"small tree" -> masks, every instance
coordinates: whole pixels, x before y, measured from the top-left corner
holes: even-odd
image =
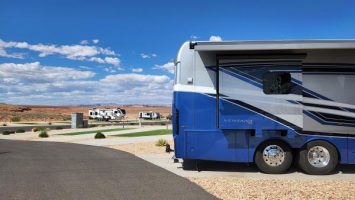
[[[48,138],[49,136],[46,129],[42,129],[40,132],[39,137],[44,138]]]
[[[95,139],[103,139],[107,137],[101,132],[97,132],[95,136]]]

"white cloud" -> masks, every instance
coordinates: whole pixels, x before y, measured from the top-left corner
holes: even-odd
[[[39,53],[39,57],[47,57],[45,56],[56,54],[64,56],[69,59],[74,60],[90,61],[95,62],[102,63],[111,64],[116,66],[120,64],[120,60],[117,56],[115,52],[109,49],[95,46],[89,46],[85,44],[89,42],[86,40],[81,41],[81,43],[86,45],[65,45],[43,44],[30,44],[26,42],[6,42],[0,39],[0,49],[12,48],[25,49],[31,50]],[[6,53],[0,51],[0,56],[6,57]],[[97,57],[99,56],[106,56],[103,58]]]
[[[12,63],[6,63],[0,64],[0,77],[6,79],[6,78],[12,80],[17,80],[16,82],[24,83],[29,82],[46,82],[72,80],[76,80],[92,78],[96,74],[90,71],[81,71],[74,69],[66,67],[62,67],[44,66],[37,62],[31,63],[18,64]]]
[[[150,55],[142,53],[140,54],[143,59],[151,58]]]
[[[195,35],[191,35],[190,38],[190,39],[195,40],[199,39],[199,37]]]
[[[112,65],[116,66],[120,65],[120,59],[119,59],[115,57],[105,57],[105,59],[104,59],[106,63],[112,64]]]
[[[78,70],[66,67],[44,66],[38,62],[21,64],[9,63],[0,64],[0,102],[23,104],[44,104],[55,105],[78,104],[112,103],[125,104],[135,103],[154,104],[162,104],[171,102],[172,94],[172,85],[173,81],[166,75],[149,75],[133,73],[115,74],[109,75],[100,79],[92,79],[95,73],[87,70],[86,71]]]
[[[168,62],[168,63],[161,65],[156,65],[152,68],[157,69],[159,69],[164,70],[172,74],[174,74],[174,63],[172,62]]]
[[[4,49],[0,47],[0,57],[15,58],[19,59],[23,59],[24,58],[24,54],[18,53],[9,53]]]
[[[157,57],[157,54],[153,53],[151,54],[141,53],[140,56],[144,59],[148,59],[152,58]]]
[[[137,73],[143,72],[143,68],[134,68],[133,67],[132,72]]]
[[[88,40],[83,40],[79,43],[83,45],[88,45],[89,44]]]
[[[99,40],[98,39],[94,39],[91,41],[95,44],[98,44],[99,42]]]
[[[220,36],[216,36],[212,35],[209,39],[209,41],[217,42],[222,41],[222,38]]]

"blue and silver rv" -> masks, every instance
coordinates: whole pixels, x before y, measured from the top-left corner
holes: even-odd
[[[257,41],[189,42],[184,43],[178,53],[175,64],[175,75],[173,99],[173,132],[175,147],[175,157],[187,160],[205,160],[250,163],[254,162],[260,170],[266,173],[282,173],[288,170],[293,162],[297,163],[302,170],[310,174],[328,174],[339,164],[355,164],[355,40],[310,40],[308,41]]]

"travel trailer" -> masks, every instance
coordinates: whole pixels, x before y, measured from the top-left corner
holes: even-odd
[[[102,109],[94,108],[90,110],[89,111],[89,116],[91,119],[95,119],[99,121],[119,120],[123,119],[125,117],[126,113],[127,112],[123,109],[118,108],[114,109]]]
[[[149,120],[156,119],[160,119],[161,115],[159,114],[161,113],[155,112],[149,111],[151,112],[139,112],[139,118],[142,119],[151,119]]]
[[[311,40],[309,41],[253,41],[209,42],[186,42],[179,50],[175,64],[175,77],[173,99],[173,132],[176,158],[181,158],[185,160],[207,160],[246,163],[254,162],[260,170],[266,173],[285,173],[291,165],[295,161],[304,172],[311,174],[327,174],[334,170],[338,164],[355,164],[355,40]]]

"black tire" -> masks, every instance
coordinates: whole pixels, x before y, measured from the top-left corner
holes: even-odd
[[[260,145],[257,149],[254,157],[254,161],[258,168],[265,173],[270,174],[280,174],[284,173],[289,169],[292,164],[293,158],[292,150],[291,149],[285,142],[278,140],[269,140]],[[276,166],[272,166],[267,163],[266,162],[263,157],[263,153],[265,149],[266,148],[272,145],[276,145],[280,147],[284,152],[285,154],[283,158],[284,159],[282,163]]]
[[[307,143],[301,150],[300,148],[298,159],[298,166],[305,172],[309,174],[316,175],[323,175],[328,174],[334,170],[338,164],[338,153],[335,147],[331,144],[325,141],[319,140],[315,141],[314,141]],[[311,164],[308,160],[308,153],[311,148],[318,146],[325,148],[329,153],[330,157],[329,156],[329,161],[327,165],[320,167],[316,167]]]

